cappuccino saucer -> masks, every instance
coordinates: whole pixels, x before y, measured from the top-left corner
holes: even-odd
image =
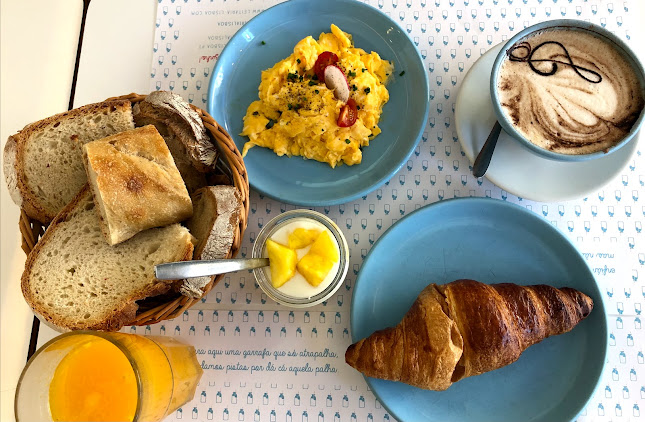
[[[510,193],[526,199],[543,202],[556,202],[580,198],[598,190],[618,176],[630,160],[637,147],[639,134],[623,147],[609,155],[592,160],[573,162],[557,161],[544,158],[528,150],[502,130],[489,167],[485,175],[491,182]],[[455,104],[455,120],[457,133],[462,149],[472,164],[483,145],[496,120],[489,89],[490,79],[493,63],[504,43],[500,43],[488,51],[474,63],[462,82]]]

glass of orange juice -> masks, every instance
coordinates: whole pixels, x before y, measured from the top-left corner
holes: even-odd
[[[159,421],[182,405],[191,400],[202,374],[202,370],[196,358],[194,347],[181,343],[174,338],[88,331],[77,331],[60,335],[42,346],[28,362],[19,379],[15,400],[15,414],[18,421]]]

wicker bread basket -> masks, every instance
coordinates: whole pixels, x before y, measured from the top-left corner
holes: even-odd
[[[235,145],[229,134],[205,111],[196,107],[191,104],[191,108],[199,114],[212,139],[218,147],[220,152],[219,162],[225,170],[233,185],[237,187],[241,195],[243,207],[231,249],[227,258],[235,257],[239,250],[247,224],[249,208],[249,186],[247,172],[240,152]],[[177,317],[200,300],[176,294],[170,294],[138,301],[139,307],[135,320],[129,325],[146,325]],[[19,224],[22,240],[22,249],[28,255],[43,234],[46,228],[41,223],[28,217],[22,209]],[[110,98],[107,100],[128,100],[135,104],[145,99],[146,95],[131,94]],[[210,281],[203,289],[205,296],[212,288],[224,275],[212,276]]]

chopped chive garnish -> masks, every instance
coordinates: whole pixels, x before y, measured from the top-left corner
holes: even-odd
[[[269,119],[269,121],[265,126],[266,129],[269,129],[273,127],[276,122],[275,120],[271,119]]]
[[[345,143],[348,144],[352,143],[351,142],[349,139],[345,139]]]
[[[301,60],[299,59],[297,59],[297,63],[300,64],[301,62]]]
[[[317,83],[313,81],[310,80],[308,83],[309,86],[313,86],[318,84]]]
[[[356,91],[358,89],[356,85],[354,83],[352,86],[352,91]]]
[[[405,71],[401,71],[399,74],[399,76],[403,76],[405,73]]]
[[[319,94],[319,90],[317,88],[314,92],[317,94]]]
[[[260,114],[259,113],[258,111],[254,111],[252,114],[256,116]]]
[[[357,74],[353,71],[349,71],[348,74],[348,76],[353,77],[357,76],[355,75]]]
[[[370,87],[368,87],[364,89],[365,94],[369,94],[371,90]]]
[[[261,41],[261,45],[266,45],[266,43],[263,39],[263,41]]]

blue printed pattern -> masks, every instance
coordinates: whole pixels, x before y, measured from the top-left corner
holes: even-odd
[[[366,388],[361,377],[352,370],[345,370],[344,351],[350,342],[348,316],[339,312],[286,311],[246,311],[188,310],[180,318],[145,327],[129,327],[123,331],[137,334],[174,336],[196,347],[198,360],[205,370],[193,401],[174,412],[173,420],[193,419],[202,420],[272,421],[387,421],[394,420]],[[302,369],[302,365],[319,365],[321,369],[336,369],[340,371],[324,378],[318,375],[289,372],[273,378],[261,377],[267,372],[251,372],[251,365],[267,366],[267,362],[274,362],[278,369],[283,362],[287,370],[293,365]],[[319,351],[329,347],[336,357],[324,360],[309,358],[273,358],[276,344],[285,349]],[[268,358],[246,357],[246,349],[268,349]],[[235,340],[243,336],[262,340],[240,346]],[[222,369],[214,369],[208,365],[213,362],[223,362]],[[212,352],[218,348],[223,353],[212,360]],[[229,366],[232,362],[244,364],[245,368],[234,365]]]
[[[640,149],[618,177],[596,193],[580,200],[547,204],[527,200],[508,193],[484,179],[471,176],[469,161],[460,148],[454,123],[455,100],[460,84],[471,65],[486,51],[524,28],[540,21],[562,18],[576,18],[602,25],[629,42],[633,1],[561,0],[363,0],[392,17],[408,34],[420,51],[429,72],[431,107],[428,124],[418,147],[399,173],[376,191],[356,201],[338,206],[318,208],[342,227],[350,244],[350,272],[341,290],[329,301],[310,311],[347,314],[353,286],[362,261],[381,234],[399,219],[422,206],[449,198],[474,196],[495,198],[519,204],[540,215],[569,236],[581,251],[598,279],[609,311],[611,328],[609,364],[601,388],[578,420],[629,420],[640,415],[639,405],[645,398],[645,383],[641,380],[645,339],[641,333],[641,311],[645,296],[645,250],[641,234],[645,211],[642,195],[645,190],[644,165]],[[159,0],[151,75],[151,89],[173,90],[195,105],[206,108],[209,75],[220,51],[238,28],[262,10],[280,2],[276,0]],[[283,308],[264,296],[250,272],[228,275],[196,308],[202,311],[236,312],[246,310],[272,312]],[[290,398],[285,395],[285,407],[275,407],[276,420],[392,420],[362,383],[348,393],[349,406],[338,409],[338,415],[328,411],[325,399],[307,407],[306,415],[290,406]],[[247,256],[255,237],[264,224],[279,213],[296,208],[252,192],[249,222],[240,256]],[[214,420],[224,419],[225,408],[229,418],[237,420],[274,420],[270,412],[255,414],[258,404],[244,405],[243,400],[234,407],[224,399],[220,402],[208,400]],[[201,400],[194,411],[186,406],[174,419],[202,419],[208,408]],[[284,375],[277,381],[296,385],[295,378]],[[251,388],[243,391],[230,379],[233,390],[259,395]],[[363,395],[366,404],[364,409],[356,404],[356,397]],[[233,324],[223,323],[224,330],[236,330]],[[339,400],[332,394],[334,409]],[[208,387],[206,393],[219,390]]]

